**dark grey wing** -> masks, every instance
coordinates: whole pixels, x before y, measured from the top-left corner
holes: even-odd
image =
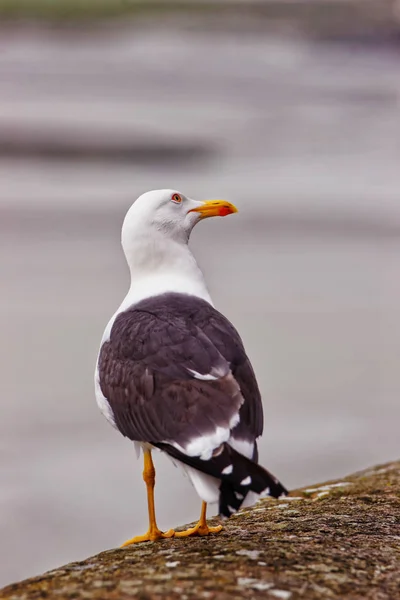
[[[254,371],[245,350],[239,334],[229,320],[223,315],[211,307],[207,307],[196,322],[202,329],[229,364],[233,375],[239,385],[244,401],[240,410],[240,420],[234,431],[235,437],[242,438],[251,438],[255,439],[263,433],[263,408],[260,392]]]
[[[229,364],[206,334],[193,321],[187,311],[171,306],[167,301],[145,301],[117,316],[112,328],[109,340],[102,345],[98,361],[100,387],[111,408],[116,426],[124,435],[133,440],[153,443],[164,442],[173,443],[190,454],[210,455],[215,448],[229,438],[231,428],[239,421],[239,409],[243,402],[239,386],[231,373]]]

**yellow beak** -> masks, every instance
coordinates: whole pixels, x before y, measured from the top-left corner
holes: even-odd
[[[189,212],[197,212],[201,214],[201,218],[206,218],[216,216],[226,216],[238,212],[237,208],[232,204],[226,201],[222,200],[210,200],[206,201],[199,206],[190,210]]]

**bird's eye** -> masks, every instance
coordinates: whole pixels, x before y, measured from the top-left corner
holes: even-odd
[[[171,198],[172,201],[176,203],[180,203],[182,202],[182,198],[179,193],[174,193]]]

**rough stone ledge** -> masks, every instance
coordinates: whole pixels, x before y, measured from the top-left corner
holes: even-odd
[[[293,491],[288,498],[280,500],[263,500],[255,508],[244,510],[229,520],[222,534],[207,538],[175,539],[107,551],[81,562],[73,563],[51,571],[41,576],[10,585],[0,591],[0,599],[23,600],[44,598],[67,599],[125,600],[132,597],[144,600],[169,599],[219,599],[260,598],[288,600],[307,599],[395,600],[400,597],[400,461],[372,468],[338,480]]]

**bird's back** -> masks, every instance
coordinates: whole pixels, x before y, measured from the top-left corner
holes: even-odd
[[[253,446],[255,439],[262,433],[263,419],[261,398],[256,379],[239,334],[227,318],[204,300],[187,294],[168,293],[144,300],[117,315],[111,329],[110,338],[104,342],[100,350],[98,365],[99,384],[102,395],[108,401],[115,422],[123,434],[137,441],[149,441],[149,434],[153,435],[153,441],[164,441],[171,432],[166,431],[165,414],[162,429],[149,431],[141,420],[148,420],[154,411],[165,413],[165,405],[171,410],[181,400],[187,412],[177,420],[186,420],[189,428],[191,415],[193,419],[211,420],[210,411],[215,410],[219,416],[225,409],[228,413],[240,402],[239,421],[233,431],[233,437],[246,441]],[[239,394],[231,389],[236,382],[241,398],[235,402],[230,401]],[[234,381],[220,383],[230,371]],[[174,434],[184,434],[175,427]],[[224,385],[228,392],[225,397]]]

